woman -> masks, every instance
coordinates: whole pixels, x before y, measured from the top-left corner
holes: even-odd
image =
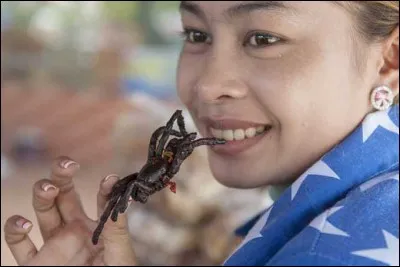
[[[274,185],[276,198],[272,207],[255,217],[237,233],[247,235],[244,241],[226,261],[227,265],[399,265],[398,245],[398,146],[399,122],[397,98],[399,90],[399,32],[398,1],[351,1],[289,2],[273,1],[253,2],[237,1],[219,2],[181,1],[181,10],[185,41],[180,58],[177,79],[179,96],[190,112],[202,135],[219,137],[231,141],[224,145],[209,149],[209,162],[215,178],[224,185],[237,188],[251,188],[268,185]],[[76,265],[80,264],[135,265],[135,260],[123,215],[117,224],[108,223],[105,228],[101,246],[93,247],[90,243],[90,236],[95,224],[83,212],[71,179],[79,167],[67,158],[60,158],[55,162],[50,180],[39,181],[34,187],[35,197],[33,203],[45,242],[43,247],[38,253],[27,235],[33,224],[19,216],[10,217],[5,228],[6,239],[19,264],[41,264]],[[116,180],[115,175],[100,185],[98,199],[99,213],[106,203],[104,197]]]

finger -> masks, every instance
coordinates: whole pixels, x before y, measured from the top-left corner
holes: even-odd
[[[47,241],[36,255],[36,257],[29,264],[34,265],[45,266],[49,265],[60,266],[73,265],[77,266],[86,264],[91,257],[91,253],[88,253],[88,241],[90,238],[90,233],[82,221],[74,221],[61,229],[58,233]]]
[[[133,266],[137,263],[135,255],[133,250],[132,243],[132,239],[128,229],[126,210],[125,213],[119,214],[118,219],[115,223],[109,218],[107,222],[104,227],[102,238],[104,242],[104,258],[103,258],[105,265],[113,266],[122,265],[128,265]]]
[[[97,195],[97,214],[99,219],[103,213],[108,200],[107,196],[111,191],[112,188],[115,183],[119,181],[119,179],[118,175],[114,174],[110,174],[101,181],[98,194]]]
[[[61,216],[55,204],[55,199],[59,193],[59,189],[53,185],[51,181],[47,179],[43,179],[35,183],[33,190],[33,205],[36,215],[40,230],[44,241],[48,240],[62,225],[62,221]]]
[[[37,254],[37,250],[35,246],[31,240],[28,235],[32,228],[32,223],[28,220],[18,215],[14,215],[7,220],[5,224],[4,230],[5,234],[5,240],[15,259],[18,265],[23,265],[29,261]]]
[[[62,218],[66,223],[79,219],[85,220],[88,219],[83,209],[83,207],[78,194],[75,189],[75,187],[72,178],[79,168],[79,164],[67,157],[61,156],[54,161],[52,166],[51,179],[54,185],[58,187],[60,191],[56,201],[59,210]]]

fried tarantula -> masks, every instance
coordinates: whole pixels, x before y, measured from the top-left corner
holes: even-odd
[[[202,138],[195,140],[198,133],[187,133],[181,110],[177,110],[172,116],[165,126],[159,128],[151,135],[147,161],[140,171],[127,176],[116,183],[108,197],[108,205],[100,218],[99,223],[93,234],[92,243],[96,246],[104,226],[110,215],[113,222],[117,222],[118,214],[124,212],[128,206],[128,202],[130,197],[135,201],[146,203],[149,196],[162,189],[168,186],[172,192],[176,193],[176,184],[170,181],[179,170],[182,163],[193,151],[196,147],[204,145],[212,145],[225,144],[225,140],[214,138]],[[173,125],[176,120],[179,127],[179,131],[173,130]],[[170,136],[176,136],[167,142]]]

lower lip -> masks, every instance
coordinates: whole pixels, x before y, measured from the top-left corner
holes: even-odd
[[[211,150],[218,154],[222,154],[232,156],[232,155],[236,155],[245,151],[249,149],[255,145],[263,139],[271,130],[272,129],[269,129],[264,132],[252,138],[248,138],[238,141],[232,140],[234,141],[228,141],[224,144],[220,145],[210,146]]]

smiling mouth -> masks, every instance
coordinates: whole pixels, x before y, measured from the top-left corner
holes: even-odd
[[[261,135],[271,129],[273,127],[270,125],[259,125],[261,126],[253,127],[232,129],[219,129],[210,127],[210,132],[212,136],[216,138],[221,139],[228,141],[240,141],[253,138],[259,135]]]

